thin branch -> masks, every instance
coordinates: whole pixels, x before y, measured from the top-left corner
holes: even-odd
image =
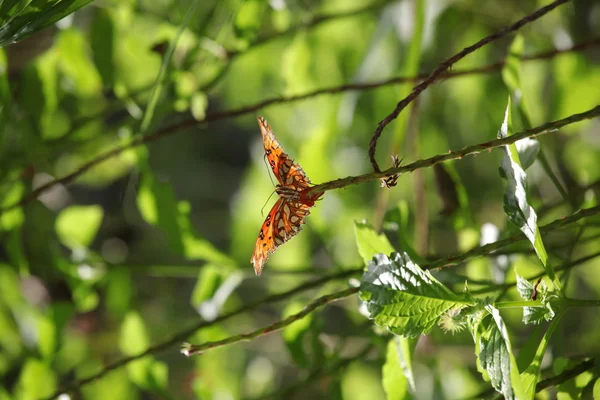
[[[165,340],[155,344],[138,354],[122,358],[110,364],[97,373],[91,375],[87,377],[70,383],[62,387],[47,399],[55,399],[63,393],[73,391],[83,386],[101,378],[110,372],[115,370],[143,357],[160,352],[180,343],[199,330],[216,324],[222,322],[231,318],[256,309],[260,306],[281,301],[291,297],[299,293],[316,288],[330,281],[349,277],[358,272],[358,270],[347,270],[328,275],[318,279],[303,283],[288,291],[283,292],[271,295],[222,315],[210,321],[201,321],[188,328],[174,334]]]
[[[309,314],[317,309],[322,307],[329,303],[345,298],[357,293],[359,289],[358,287],[352,287],[320,297],[307,305],[303,310],[284,319],[262,328],[243,334],[234,335],[222,340],[207,342],[197,345],[186,343],[182,346],[181,352],[188,357],[192,355],[201,354],[206,351],[212,349],[233,344],[244,341],[249,341],[264,335],[281,330],[295,322],[302,319]]]
[[[458,264],[472,258],[490,254],[499,249],[506,246],[526,239],[522,232],[501,240],[482,246],[477,247],[469,251],[462,253],[450,256],[445,259],[428,264],[420,267],[426,269],[431,269],[442,268]],[[586,217],[600,214],[600,205],[586,209],[582,209],[568,217],[561,218],[539,228],[541,232],[551,232],[565,226],[576,222]]]
[[[71,173],[60,178],[51,181],[37,188],[24,197],[18,202],[0,209],[0,213],[22,206],[30,202],[51,188],[60,184],[67,185],[92,168],[111,158],[119,155],[125,151],[183,131],[201,124],[240,116],[252,113],[269,106],[288,103],[302,100],[326,94],[339,94],[347,91],[362,90],[369,90],[400,83],[418,81],[429,74],[421,74],[413,77],[396,77],[377,82],[349,84],[321,89],[299,95],[276,97],[264,100],[249,106],[230,110],[207,114],[203,120],[188,119],[171,125],[158,130],[151,134],[143,136],[138,136],[128,143],[101,154],[81,166]],[[581,43],[565,50],[555,50],[524,57],[524,61],[548,59],[558,55],[582,50],[600,45],[600,39],[596,38],[589,41]],[[445,75],[445,79],[457,78],[470,75],[490,73],[501,69],[506,61],[496,63],[481,67],[450,72]]]
[[[591,369],[596,365],[596,358],[591,358],[561,373],[538,382],[536,386],[536,393],[540,392],[543,390],[553,387],[570,380]],[[493,388],[490,388],[472,397],[474,399],[482,399],[494,395],[493,399],[503,399],[502,395],[498,394]]]
[[[301,30],[315,27],[328,21],[356,16],[361,14],[380,10],[382,8],[394,2],[396,0],[387,0],[385,1],[376,1],[366,6],[352,10],[335,13],[325,14],[315,14],[306,22],[299,23],[290,27],[284,31],[267,33],[260,36],[249,45],[249,48],[242,50],[226,50],[228,58],[232,58],[246,52],[251,48],[255,48],[279,38],[292,35]]]
[[[501,290],[509,289],[515,287],[517,281],[506,283],[500,284],[496,284],[492,282],[486,282],[480,281],[474,283],[481,284],[488,284],[493,286],[481,289],[468,291],[473,295],[478,295],[490,293]],[[568,271],[575,267],[579,266],[591,260],[600,256],[600,252],[596,252],[587,256],[582,257],[576,260],[564,263],[555,269],[555,272],[564,271],[564,270]],[[546,270],[534,275],[527,278],[526,279],[530,281],[538,279],[546,275]]]
[[[377,142],[385,127],[397,117],[403,109],[407,107],[410,103],[418,97],[421,92],[444,76],[449,68],[454,64],[469,54],[490,43],[520,29],[527,24],[532,22],[538,19],[555,8],[569,1],[570,0],[557,0],[552,3],[539,9],[523,18],[514,24],[482,39],[473,45],[465,48],[455,55],[442,62],[426,79],[416,86],[415,86],[410,94],[398,103],[393,111],[379,123],[372,136],[369,146],[369,157],[372,165],[375,172],[381,172],[375,157]]]
[[[564,126],[600,115],[600,105],[581,114],[575,114],[560,120],[550,122],[531,129],[519,132],[507,137],[469,146],[457,151],[450,151],[446,154],[438,155],[427,159],[419,160],[405,166],[394,167],[382,172],[375,172],[359,176],[343,178],[317,185],[309,190],[314,193],[343,188],[351,185],[364,183],[393,175],[411,172],[418,169],[432,166],[449,160],[460,159],[467,155],[477,154],[483,151],[510,144],[522,139],[554,131]],[[25,196],[21,200],[6,207],[0,208],[0,214],[22,206],[32,201],[57,184],[69,184],[89,169],[119,154],[125,150],[154,141],[177,130],[181,130],[191,125],[189,121],[184,121],[173,126],[156,131],[153,135],[145,136],[139,136],[126,146],[116,148],[101,155],[69,174],[40,186]],[[206,117],[205,121],[237,116],[247,113],[249,108],[245,108],[210,115]],[[257,110],[262,106],[254,105]]]
[[[592,358],[581,363],[569,369],[564,371],[556,376],[550,377],[539,382],[536,386],[536,392],[555,386],[574,378],[583,373],[593,368],[596,363],[596,359]]]
[[[351,185],[364,183],[397,174],[401,174],[411,172],[421,168],[426,168],[443,162],[462,158],[468,155],[474,155],[495,148],[514,143],[524,138],[532,137],[555,131],[562,127],[572,123],[587,119],[593,118],[600,115],[600,104],[592,109],[579,114],[575,114],[563,119],[546,123],[537,127],[519,132],[507,137],[465,147],[457,151],[449,151],[448,153],[431,157],[431,158],[419,160],[404,166],[390,168],[382,172],[374,172],[358,176],[343,178],[317,185],[311,188],[310,192],[314,193],[343,188]]]
[[[63,393],[73,391],[83,386],[99,379],[111,372],[141,358],[167,349],[183,341],[200,329],[211,326],[252,310],[256,309],[260,306],[284,300],[296,294],[318,287],[323,284],[333,280],[346,278],[363,271],[363,267],[343,271],[304,283],[286,292],[275,294],[222,315],[211,321],[200,321],[191,327],[174,334],[169,338],[150,347],[144,351],[136,355],[125,357],[107,366],[97,373],[64,386],[47,399],[54,399]],[[490,255],[499,248],[525,239],[524,235],[514,235],[516,236],[469,251],[467,257],[462,257],[459,261],[464,261],[468,258]],[[540,228],[547,231],[554,230],[575,222],[584,217],[600,213],[600,206],[589,209],[585,209],[571,216],[557,220]],[[460,256],[453,256],[448,259],[421,266],[425,270],[458,263]]]

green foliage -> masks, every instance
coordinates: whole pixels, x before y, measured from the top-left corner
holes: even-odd
[[[0,47],[19,41],[46,27],[51,25],[79,9],[93,0],[60,0],[56,1],[38,0],[6,0],[0,6]]]
[[[103,215],[103,211],[101,207],[97,206],[72,206],[63,210],[57,217],[55,225],[57,234],[62,243],[72,248],[83,247],[88,247],[91,243],[96,235],[101,223]]]
[[[537,224],[537,216],[533,207],[528,204],[526,190],[526,174],[521,165],[519,155],[515,143],[504,147],[505,154],[504,154],[501,165],[501,174],[507,181],[507,186],[504,198],[504,208],[509,220],[521,230],[532,244],[543,265],[546,267],[548,257]],[[509,98],[505,113],[504,120],[498,134],[498,138],[506,138],[512,134],[511,102]],[[551,269],[549,269],[550,276],[553,280],[554,275]]]
[[[487,324],[483,321],[472,326],[472,333],[477,344],[476,349],[477,349],[478,361],[483,369],[487,372],[492,386],[499,392],[509,399],[520,399],[525,398],[525,393],[507,331],[506,326],[497,309],[490,305],[486,305],[485,310],[490,313],[491,318],[487,317]]]
[[[597,264],[599,156],[596,111],[580,114],[600,104],[597,31],[592,5],[561,6],[444,68],[444,73],[383,129],[375,156],[385,170],[394,154],[410,167],[390,189],[380,187],[380,175],[373,174],[368,152],[373,131],[425,75],[453,55],[535,10],[531,7],[498,7],[491,2],[397,2],[388,0],[242,1],[109,1],[69,0],[0,0],[0,399],[40,399],[66,395],[83,399],[130,398],[242,398],[387,399],[473,398],[492,390],[507,398],[592,398],[600,390],[597,367],[591,358],[598,352],[600,277]],[[284,151],[301,166],[313,183],[351,183],[326,193],[311,209],[301,232],[272,253],[262,277],[256,278],[249,263],[260,227],[277,196],[256,121],[256,113],[267,117]],[[184,341],[205,346],[204,354],[185,360],[176,349]],[[569,117],[566,124],[526,137],[523,131]],[[517,141],[504,147],[491,140],[503,110],[505,116],[498,137]],[[555,376],[555,388],[536,390],[540,381]],[[576,377],[556,375],[583,365],[587,368]],[[466,145],[477,149],[470,157],[459,156]],[[309,309],[307,316],[283,320]],[[523,232],[529,242],[514,242]]]
[[[379,325],[387,327],[393,333],[407,337],[415,337],[419,335],[429,333],[443,315],[456,313],[465,307],[473,305],[473,301],[465,296],[459,296],[455,294],[434,278],[429,271],[424,271],[416,264],[411,261],[407,254],[393,253],[390,258],[382,254],[376,255],[368,266],[368,271],[362,276],[360,297],[366,303],[369,316]]]

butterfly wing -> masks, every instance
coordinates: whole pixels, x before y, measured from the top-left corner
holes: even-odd
[[[310,180],[306,175],[301,166],[293,161],[283,150],[276,138],[271,127],[263,117],[257,116],[258,123],[262,134],[264,147],[266,156],[276,178],[280,185],[289,186],[299,191],[307,189],[310,185]]]
[[[309,209],[314,205],[314,201],[308,204],[283,198],[279,198],[272,208],[262,226],[257,239],[251,262],[253,264],[256,275],[260,275],[264,265],[271,254],[281,245],[288,241],[300,231],[306,216],[309,215]]]

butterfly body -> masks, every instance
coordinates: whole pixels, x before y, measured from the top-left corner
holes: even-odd
[[[323,194],[323,192],[311,193],[310,189],[312,188],[310,180],[301,167],[290,158],[283,150],[266,120],[258,115],[257,119],[262,134],[266,157],[278,182],[275,190],[279,198],[270,211],[263,224],[259,233],[251,260],[257,275],[261,273],[264,265],[268,258],[278,247],[286,242],[299,232],[306,216],[309,215],[309,210]]]

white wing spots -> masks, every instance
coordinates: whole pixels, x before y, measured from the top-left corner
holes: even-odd
[[[283,219],[279,219],[279,220],[277,228],[280,229],[284,228],[285,224]]]
[[[294,216],[291,216],[290,221],[295,224],[296,223],[297,223],[299,219],[296,215],[292,215]]]
[[[284,203],[283,211],[286,216],[289,216],[291,212],[290,208],[287,203]]]

